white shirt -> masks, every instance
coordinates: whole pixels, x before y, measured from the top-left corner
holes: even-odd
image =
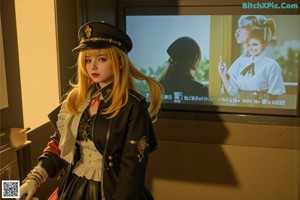
[[[285,94],[285,90],[284,83],[281,72],[281,69],[279,65],[274,59],[267,57],[263,54],[253,58],[254,57],[239,57],[231,66],[235,70],[230,70],[230,74],[229,85],[227,91],[230,96],[234,96],[237,95],[239,90],[254,91],[259,91],[266,90],[269,94],[276,95],[280,95]],[[241,73],[246,67],[250,65],[254,60],[254,68],[255,74],[253,77],[251,73],[247,73],[244,77]]]
[[[87,141],[83,140],[77,141],[79,145],[80,149],[80,159],[76,164],[76,165],[73,170],[73,173],[80,177],[84,177],[89,180],[99,181],[100,182],[101,181],[102,173],[102,166],[103,162],[102,161],[103,157],[97,149],[94,144],[94,142],[88,139]]]

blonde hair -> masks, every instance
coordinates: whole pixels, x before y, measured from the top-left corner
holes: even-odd
[[[113,86],[111,95],[112,101],[110,105],[102,114],[107,114],[111,118],[115,117],[119,113],[121,108],[128,102],[129,93],[129,89],[137,90],[133,78],[140,80],[146,80],[149,86],[151,95],[151,102],[148,108],[148,111],[151,118],[154,119],[158,113],[163,98],[164,90],[160,83],[152,78],[145,75],[136,69],[130,61],[126,53],[116,47],[112,46],[110,47],[101,49],[81,50],[78,55],[77,84],[70,83],[72,87],[71,91],[67,94],[66,103],[68,111],[73,114],[77,114],[79,113],[78,109],[82,104],[88,97],[88,93],[92,86],[93,87],[95,83],[91,80],[87,73],[85,66],[85,58],[87,54],[92,55],[96,55],[97,51],[100,51],[104,54],[111,60],[112,64],[112,69],[114,77],[113,80]]]

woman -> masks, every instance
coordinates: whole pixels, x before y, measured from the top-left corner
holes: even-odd
[[[250,53],[249,52],[247,41],[248,37],[252,30],[256,29],[257,28],[261,28],[265,27],[268,19],[265,16],[261,15],[243,15],[239,18],[238,23],[238,27],[235,32],[235,38],[237,43],[242,45],[242,53],[239,57],[249,57]],[[275,38],[275,32],[276,26],[272,26],[268,31],[269,36],[268,37],[269,42]],[[237,64],[235,61],[230,67],[227,72],[229,76],[230,76],[235,69]]]
[[[182,37],[177,39],[168,47],[167,52],[170,55],[168,68],[160,78],[160,83],[164,86],[166,95],[173,95],[175,96],[174,92],[179,92],[186,96],[201,97],[208,97],[208,88],[195,80],[193,74],[192,76],[192,71],[197,71],[198,66],[201,59],[201,51],[199,45],[192,38],[188,37]],[[190,101],[194,103],[196,102]]]
[[[224,64],[220,64],[219,71],[224,85],[227,92],[230,96],[234,96],[239,95],[240,98],[249,99],[256,99],[260,100],[265,99],[273,99],[280,95],[284,94],[285,92],[284,84],[281,72],[281,68],[277,62],[271,58],[267,57],[263,53],[272,35],[270,32],[274,32],[275,28],[275,21],[272,19],[268,19],[264,25],[260,27],[255,27],[250,33],[247,40],[248,47],[249,49],[250,57],[241,57],[236,60],[236,69],[231,75],[229,81],[224,71],[226,71]]]
[[[38,165],[34,168],[23,182],[20,192],[21,197],[27,194],[26,200],[33,196],[37,188],[49,177],[54,177],[64,170],[64,180],[53,195],[54,199],[67,200],[73,199],[90,200],[103,199],[112,200],[154,199],[145,187],[145,175],[149,153],[157,148],[157,143],[152,124],[152,119],[156,119],[162,99],[163,90],[160,84],[151,78],[145,76],[137,70],[128,59],[127,54],[132,49],[132,42],[128,35],[124,32],[109,24],[102,22],[89,22],[81,27],[78,32],[80,43],[73,51],[75,53],[79,52],[78,59],[78,82],[72,85],[72,89],[68,94],[66,100],[61,104],[57,124],[57,130],[40,157]],[[146,80],[150,87],[152,100],[148,110],[144,97],[135,91],[133,79]]]

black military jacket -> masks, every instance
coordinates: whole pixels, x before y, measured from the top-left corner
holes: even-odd
[[[158,145],[147,108],[147,104],[143,96],[130,89],[128,102],[121,110],[118,115],[111,119],[109,119],[100,112],[111,104],[108,98],[112,90],[112,83],[100,90],[104,99],[100,104],[98,110],[100,114],[97,114],[93,132],[94,143],[96,147],[103,156],[103,175],[102,188],[101,192],[105,195],[105,200],[145,200],[154,199],[145,186],[145,175],[149,153],[156,149]],[[47,171],[50,177],[54,177],[58,175],[63,168],[67,170],[66,174],[68,174],[74,165],[66,162],[58,156],[57,150],[52,150],[55,143],[58,149],[58,144],[60,140],[60,132],[56,131],[43,154],[39,159],[40,163]],[[63,193],[63,183],[58,190]],[[53,113],[48,116],[53,116]]]

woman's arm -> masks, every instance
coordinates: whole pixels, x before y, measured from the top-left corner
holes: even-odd
[[[43,153],[39,158],[39,162],[37,166],[34,167],[34,168],[27,176],[22,182],[22,184],[20,188],[20,198],[22,199],[23,196],[27,194],[26,200],[29,200],[35,193],[37,189],[41,184],[45,182],[48,177],[48,176],[53,177],[55,177],[63,167],[65,163],[59,156],[60,151],[58,148],[57,144],[58,144],[55,140],[51,140],[48,144]]]
[[[133,106],[132,111],[129,117],[129,121],[127,134],[124,149],[121,158],[121,162],[120,169],[119,178],[116,190],[116,200],[125,200],[140,199],[144,199],[145,175],[148,161],[149,149],[149,143],[150,135],[154,134],[151,120],[148,113],[146,103],[143,99],[142,101],[138,102]]]
[[[60,137],[59,131],[55,128],[54,127],[55,133],[51,137],[50,141],[47,145],[42,154],[39,158],[39,162],[37,166],[34,167],[34,168],[27,176],[22,182],[22,184],[20,188],[20,198],[21,200],[23,196],[27,194],[26,200],[29,200],[34,194],[39,186],[44,182],[45,182],[48,177],[48,176],[53,177],[55,177],[61,170],[66,163],[60,158],[60,150],[58,146]]]
[[[227,77],[227,70],[228,72],[226,64],[221,61],[220,62],[218,66],[218,69],[221,79],[226,90],[227,92],[229,85],[229,81]]]
[[[278,63],[274,61],[274,62],[271,66],[268,71],[268,93],[272,95],[281,95],[286,93],[286,92],[282,75],[281,69]]]

